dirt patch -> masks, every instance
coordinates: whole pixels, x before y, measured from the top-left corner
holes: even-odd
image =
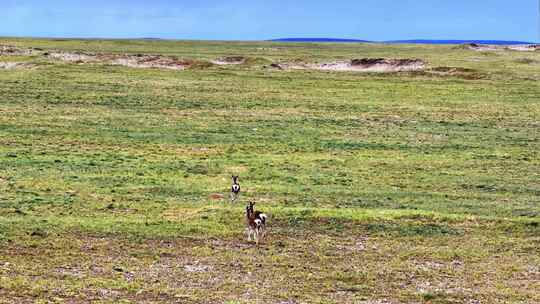
[[[462,46],[463,48],[481,52],[486,51],[499,51],[508,50],[526,52],[540,50],[540,45],[536,44],[526,45],[512,45],[508,46],[494,45],[487,45],[472,43],[468,44],[466,44]]]
[[[191,265],[191,264],[186,265],[184,266],[184,270],[187,272],[206,272],[210,270],[211,270],[211,266],[205,265],[199,265],[197,260],[195,263]]]
[[[533,44],[529,45],[521,45],[509,46],[508,49],[511,50],[518,51],[522,51],[527,52],[540,50],[540,44]]]
[[[471,43],[463,45],[463,48],[481,52],[484,51],[497,51],[502,50],[505,48],[493,45],[485,45],[474,43]]]
[[[477,72],[476,70],[467,68],[457,67],[451,67],[443,66],[441,67],[435,67],[429,70],[429,71],[443,73],[455,74],[458,73],[472,73]]]
[[[92,54],[76,52],[53,52],[46,55],[50,58],[72,63],[99,63],[124,66],[134,68],[155,68],[162,69],[183,70],[190,67],[199,66],[196,61],[190,60],[184,60],[171,56],[149,55],[138,54],[134,55],[118,54]]]
[[[353,59],[351,62],[351,67],[358,69],[369,71],[383,72],[388,71],[415,71],[424,69],[426,64],[423,60],[417,59],[402,59],[366,58],[361,59]]]
[[[426,63],[419,59],[396,59],[374,58],[363,58],[361,59],[354,59],[349,62],[340,62],[324,63],[315,65],[311,65],[312,68],[320,70],[343,71],[375,72],[390,72],[413,71],[424,70]]]
[[[0,45],[0,55],[4,55],[9,56],[9,55],[14,56],[26,56],[33,55],[40,52],[42,50],[38,49],[30,48],[26,48],[24,49],[9,45]]]
[[[273,69],[284,70],[304,69],[310,69],[309,65],[308,65],[304,63],[294,63],[286,62],[283,62],[279,63],[271,63],[268,67]]]
[[[50,58],[64,61],[68,62],[83,63],[94,62],[98,61],[98,60],[95,55],[90,55],[82,53],[78,53],[58,52],[51,52],[53,53],[48,53],[46,56]]]
[[[227,57],[222,57],[212,61],[212,63],[219,65],[235,65],[242,64],[246,62],[247,58],[242,56],[225,56]]]
[[[23,69],[27,69],[32,67],[32,65],[26,63],[18,62],[0,62],[0,70],[6,70]]]
[[[157,68],[162,69],[183,70],[190,67],[194,62],[190,61],[179,60],[179,59],[174,57],[156,56],[138,55],[140,56],[125,56],[112,60],[112,65],[120,65],[135,68]]]
[[[13,69],[20,65],[20,63],[16,62],[0,62],[0,69]]]
[[[277,63],[273,63],[269,65],[270,68],[279,69],[279,70],[283,70],[284,68],[281,64]]]
[[[283,70],[288,69],[310,69],[317,70],[340,71],[372,72],[392,72],[413,71],[417,71],[425,69],[426,64],[423,60],[417,59],[396,59],[374,58],[364,58],[360,59],[353,59],[349,62],[345,61],[338,61],[334,62],[313,64],[298,63],[274,63],[269,66],[272,68]]]

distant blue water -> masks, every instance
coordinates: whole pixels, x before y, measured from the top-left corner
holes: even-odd
[[[480,44],[503,45],[527,44],[532,44],[531,42],[515,41],[493,40],[433,40],[420,39],[416,40],[406,40],[386,41],[383,43],[398,43],[421,44],[459,44],[472,43]]]
[[[494,40],[436,40],[422,39],[404,40],[382,41],[374,41],[351,39],[329,38],[282,38],[280,39],[274,39],[270,41],[279,42],[334,42],[357,43],[367,43],[372,42],[377,43],[409,44],[459,44],[472,43],[481,44],[504,45],[529,44],[533,42],[516,41]]]

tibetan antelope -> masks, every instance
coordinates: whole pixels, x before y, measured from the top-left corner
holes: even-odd
[[[246,208],[246,216],[248,235],[248,241],[252,241],[252,234],[256,243],[258,244],[260,238],[264,238],[266,233],[266,227],[267,215],[259,211],[255,211],[254,208],[255,202],[249,202],[249,204]]]
[[[240,186],[238,182],[238,180],[239,176],[232,175],[232,181],[233,183],[231,187],[231,202],[235,202],[238,198],[240,193]]]

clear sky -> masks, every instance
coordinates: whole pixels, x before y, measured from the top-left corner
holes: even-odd
[[[425,39],[487,39],[539,41],[539,0],[289,0],[177,0],[95,0],[91,1],[63,0],[0,0],[0,36],[84,37],[123,38],[149,37],[183,39],[246,40],[257,40],[288,37],[325,37],[365,39],[370,40]]]

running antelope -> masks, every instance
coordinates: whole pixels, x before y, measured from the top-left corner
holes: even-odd
[[[239,176],[232,175],[232,181],[233,183],[231,189],[231,202],[235,202],[238,198],[240,193],[240,184],[239,186],[238,180]]]
[[[254,208],[255,202],[249,202],[249,204],[246,208],[246,218],[248,233],[248,241],[252,241],[252,234],[256,243],[258,244],[260,238],[264,238],[266,233],[266,227],[267,215],[259,211],[255,211]]]

